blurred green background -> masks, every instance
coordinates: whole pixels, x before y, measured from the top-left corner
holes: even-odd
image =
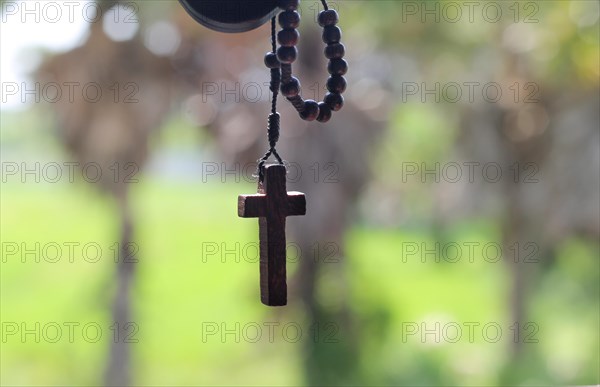
[[[1,385],[523,385],[580,385],[600,382],[600,271],[599,4],[594,1],[457,2],[339,1],[331,4],[339,11],[351,68],[345,108],[327,126],[302,123],[284,100],[281,153],[302,172],[287,187],[308,193],[308,216],[288,219],[291,247],[288,252],[289,306],[273,309],[260,305],[255,244],[258,228],[255,221],[236,218],[237,195],[255,191],[249,166],[266,150],[265,124],[269,106],[266,85],[256,100],[243,91],[248,84],[269,82],[261,57],[269,48],[269,27],[234,36],[211,32],[193,22],[176,1],[98,2],[103,18],[74,21],[47,23],[43,2],[38,2],[40,19],[23,15],[23,2],[2,1],[1,217]],[[322,100],[326,73],[319,33],[313,22],[320,2],[302,1],[302,37],[297,68],[307,99],[313,91]],[[105,95],[92,103],[76,92],[74,100],[53,101],[43,89],[48,82],[98,83]],[[99,165],[104,176],[96,183],[85,182],[77,167],[71,180],[64,165],[70,162]],[[499,165],[503,177],[496,181],[478,167],[470,180],[464,163]],[[478,85],[472,100],[467,97],[469,82],[498,85],[504,96],[486,97]],[[445,167],[461,165],[462,177],[455,180]],[[448,87],[457,84],[464,95],[456,101]],[[54,183],[50,167],[62,167],[62,178]],[[52,259],[55,245],[60,245],[60,259]],[[66,323],[76,324],[72,341]],[[484,248],[500,248],[499,255]]]

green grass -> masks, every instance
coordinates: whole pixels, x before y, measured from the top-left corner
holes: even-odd
[[[257,384],[291,384],[299,379],[293,347],[276,342],[263,347],[243,342],[237,343],[232,335],[223,344],[219,334],[202,341],[202,323],[225,323],[232,330],[237,322],[244,324],[277,318],[258,303],[258,264],[238,263],[231,257],[227,263],[220,262],[220,256],[210,257],[203,264],[202,243],[232,244],[252,241],[256,224],[236,219],[236,187],[221,185],[189,185],[154,182],[133,187],[135,201],[138,274],[135,292],[135,321],[139,327],[134,348],[136,382],[143,384],[215,384],[246,383],[254,379]],[[30,250],[38,241],[41,247],[54,243],[78,242],[82,246],[93,242],[101,247],[102,255],[97,263],[87,262],[81,248],[75,247],[74,262],[70,262],[66,246],[58,263],[45,262],[43,252],[25,256],[26,263],[21,262],[22,254],[3,256],[1,276],[3,322],[25,322],[30,329],[38,321],[42,326],[54,322],[94,322],[102,325],[104,337],[97,343],[89,343],[76,334],[74,344],[65,339],[53,344],[43,342],[36,343],[33,335],[27,336],[24,344],[18,336],[8,336],[2,347],[2,384],[50,385],[55,384],[98,384],[101,378],[105,354],[112,334],[107,309],[113,293],[112,274],[116,267],[111,247],[117,239],[117,224],[114,218],[115,209],[110,201],[84,186],[46,185],[2,185],[2,246],[12,242],[25,243]],[[236,373],[226,371],[235,364]]]
[[[257,222],[236,218],[236,193],[253,190],[250,185],[186,183],[144,178],[132,187],[139,261],[134,294],[134,321],[139,328],[133,338],[134,383],[138,385],[292,385],[304,384],[301,343],[286,342],[278,329],[271,344],[264,321],[284,324],[305,319],[298,304],[288,307],[282,312],[261,306],[258,296],[258,264],[237,260],[241,247],[229,255],[203,255],[206,244],[231,249],[256,240]],[[365,382],[399,384],[451,383],[465,385],[496,385],[510,357],[507,351],[511,341],[508,308],[509,277],[504,263],[486,263],[477,251],[475,264],[465,258],[456,263],[420,262],[419,258],[405,256],[406,243],[436,244],[428,230],[398,230],[355,227],[346,237],[347,265],[327,265],[316,289],[321,303],[334,311],[342,299],[348,298],[359,328],[353,337],[339,336],[340,340],[356,340],[361,348],[360,370]],[[77,328],[73,344],[64,337],[56,343],[36,342],[31,334],[23,344],[19,335],[3,337],[0,360],[2,385],[96,385],[101,383],[108,346],[112,338],[108,310],[114,292],[113,275],[116,267],[112,248],[118,237],[114,202],[85,185],[8,183],[1,186],[2,269],[0,276],[3,334],[8,323],[42,324],[72,322],[101,324],[104,336],[96,343],[85,342]],[[597,298],[589,294],[594,290],[597,249],[573,240],[559,254],[557,269],[550,272],[533,298],[531,319],[540,325],[539,343],[527,345],[527,366],[518,379],[522,384],[579,382],[591,384],[598,369]],[[402,335],[407,323],[429,324],[452,322],[498,322],[505,331],[499,343],[487,343],[478,332],[472,344],[465,336],[457,343],[422,343],[419,336]],[[35,253],[21,263],[21,255],[7,255],[7,242],[27,245],[70,242],[98,244],[103,252],[97,263],[86,262],[79,248],[70,263],[65,248],[59,263],[35,262]],[[261,340],[253,344],[231,334],[222,339],[220,334],[203,338],[203,323],[231,329],[254,322],[263,327]],[[494,229],[475,222],[456,226],[453,241],[497,241]],[[348,274],[347,286],[340,282],[340,269]]]

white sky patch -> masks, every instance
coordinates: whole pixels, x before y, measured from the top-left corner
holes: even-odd
[[[0,78],[2,86],[0,104],[0,110],[5,111],[26,109],[31,102],[35,101],[35,96],[31,95],[27,96],[24,90],[35,90],[35,85],[32,80],[28,78],[27,73],[34,69],[42,58],[35,52],[40,49],[55,52],[64,52],[70,50],[84,42],[89,31],[90,24],[102,21],[97,14],[97,8],[91,0],[75,1],[49,1],[45,0],[37,1],[10,1],[3,3],[0,15]]]
[[[168,56],[174,54],[180,46],[181,41],[181,37],[176,27],[171,23],[163,21],[155,22],[150,28],[146,30],[144,39],[146,47],[153,53],[160,56]]]
[[[112,7],[107,11],[107,15],[103,19],[103,30],[106,35],[114,41],[119,42],[130,40],[135,36],[139,28],[139,22],[136,13],[136,8],[127,4],[119,4]]]

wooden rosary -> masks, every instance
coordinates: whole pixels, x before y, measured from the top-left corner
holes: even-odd
[[[324,10],[319,13],[318,21],[323,30],[322,38],[326,44],[325,55],[329,61],[328,68],[327,93],[323,102],[303,99],[300,94],[301,87],[298,79],[293,76],[292,65],[298,56],[297,45],[300,35],[297,29],[300,25],[299,0],[180,0],[181,4],[194,19],[208,28],[222,32],[243,32],[259,27],[271,19],[271,37],[272,51],[265,55],[265,64],[271,71],[270,89],[273,95],[271,110],[268,120],[268,139],[270,148],[258,162],[258,194],[240,195],[238,199],[238,216],[246,218],[259,218],[260,262],[260,281],[261,301],[267,306],[282,306],[287,304],[286,261],[286,237],[285,232],[286,216],[306,215],[306,199],[303,193],[286,191],[286,167],[276,148],[280,130],[280,116],[277,110],[278,91],[294,106],[303,120],[325,123],[331,119],[332,112],[341,110],[344,103],[343,94],[348,86],[344,77],[348,70],[348,63],[344,60],[345,48],[341,41],[342,32],[338,26],[338,13],[328,7],[326,0],[321,0]],[[272,155],[276,158],[278,164],[266,164]],[[277,19],[282,30],[277,33]]]

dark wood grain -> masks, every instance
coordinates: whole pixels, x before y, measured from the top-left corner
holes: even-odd
[[[265,195],[261,194],[257,194],[253,195],[240,195],[238,199],[238,217],[248,218],[265,217],[266,215],[266,206],[264,206],[262,202]]]
[[[297,216],[306,214],[306,199],[304,194],[299,192],[289,192],[287,196],[288,198],[288,203],[287,216]]]
[[[286,168],[281,165],[270,165],[265,167],[265,176],[263,184],[259,183],[258,194],[252,195],[240,195],[238,199],[238,216],[248,218],[259,217],[260,263],[260,278],[261,300],[266,306],[282,306],[287,304],[286,261],[286,237],[285,232],[286,216],[306,215],[306,202],[305,195],[299,192],[286,192]]]

